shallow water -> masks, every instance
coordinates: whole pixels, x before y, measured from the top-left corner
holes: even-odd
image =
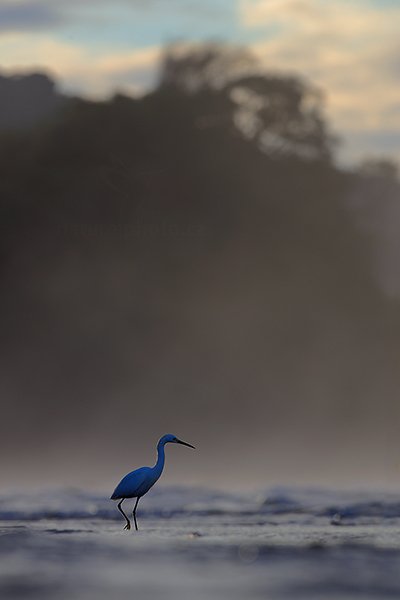
[[[84,494],[78,491],[59,491],[35,495],[23,495],[13,503],[11,495],[0,498],[0,598],[81,599],[108,599],[128,594],[134,599],[215,600],[229,598],[267,599],[300,598],[309,599],[400,598],[400,494],[336,494],[322,490],[271,490],[252,496],[228,495],[207,491],[174,488],[155,491],[139,504],[139,532],[122,530],[124,523],[115,506],[104,497]]]

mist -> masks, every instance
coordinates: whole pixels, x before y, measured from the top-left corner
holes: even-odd
[[[395,172],[378,161],[358,169],[340,169],[334,160],[337,144],[317,90],[300,78],[260,73],[247,51],[222,45],[208,44],[176,53],[173,46],[165,51],[156,88],[140,98],[117,94],[108,100],[95,102],[62,95],[50,77],[43,74],[0,78],[0,119],[1,277],[1,444],[3,486],[64,485],[104,488],[131,467],[154,463],[154,445],[168,431],[197,446],[196,454],[173,448],[175,472],[166,472],[165,482],[241,489],[288,482],[333,485],[397,485],[400,445],[398,437],[400,321],[397,236],[399,185]]]

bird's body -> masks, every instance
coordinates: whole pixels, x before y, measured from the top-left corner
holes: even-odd
[[[137,498],[133,512],[133,516],[136,530],[138,530],[136,518],[136,509],[140,498],[148,492],[157,481],[161,475],[165,464],[165,444],[170,442],[184,445],[195,448],[189,444],[180,440],[171,434],[165,434],[159,441],[157,445],[157,463],[152,467],[142,467],[131,472],[124,476],[115,489],[111,497],[112,500],[120,500],[118,508],[125,518],[127,522],[125,529],[130,529],[131,525],[129,520],[123,511],[121,506],[123,501],[128,498]]]
[[[154,473],[154,468],[146,467],[142,467],[126,475],[117,486],[111,498],[113,500],[124,498],[132,498],[144,496],[158,479],[162,473]]]

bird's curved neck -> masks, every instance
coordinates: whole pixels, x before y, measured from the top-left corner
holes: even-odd
[[[159,444],[157,447],[157,461],[153,468],[155,472],[159,475],[160,475],[164,467],[165,461],[165,457],[164,444]]]

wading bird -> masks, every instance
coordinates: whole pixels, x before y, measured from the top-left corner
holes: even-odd
[[[194,448],[192,445],[180,440],[175,436],[171,434],[167,434],[159,439],[157,446],[157,453],[158,455],[156,464],[152,467],[143,467],[133,471],[126,475],[120,482],[115,489],[111,497],[112,500],[121,500],[118,504],[118,509],[122,514],[126,520],[126,526],[123,528],[129,530],[131,527],[131,523],[121,507],[124,500],[128,498],[136,498],[136,502],[133,511],[133,515],[136,531],[138,530],[136,515],[137,506],[140,498],[147,493],[160,477],[164,468],[165,458],[165,453],[164,448],[166,443],[175,443]]]

